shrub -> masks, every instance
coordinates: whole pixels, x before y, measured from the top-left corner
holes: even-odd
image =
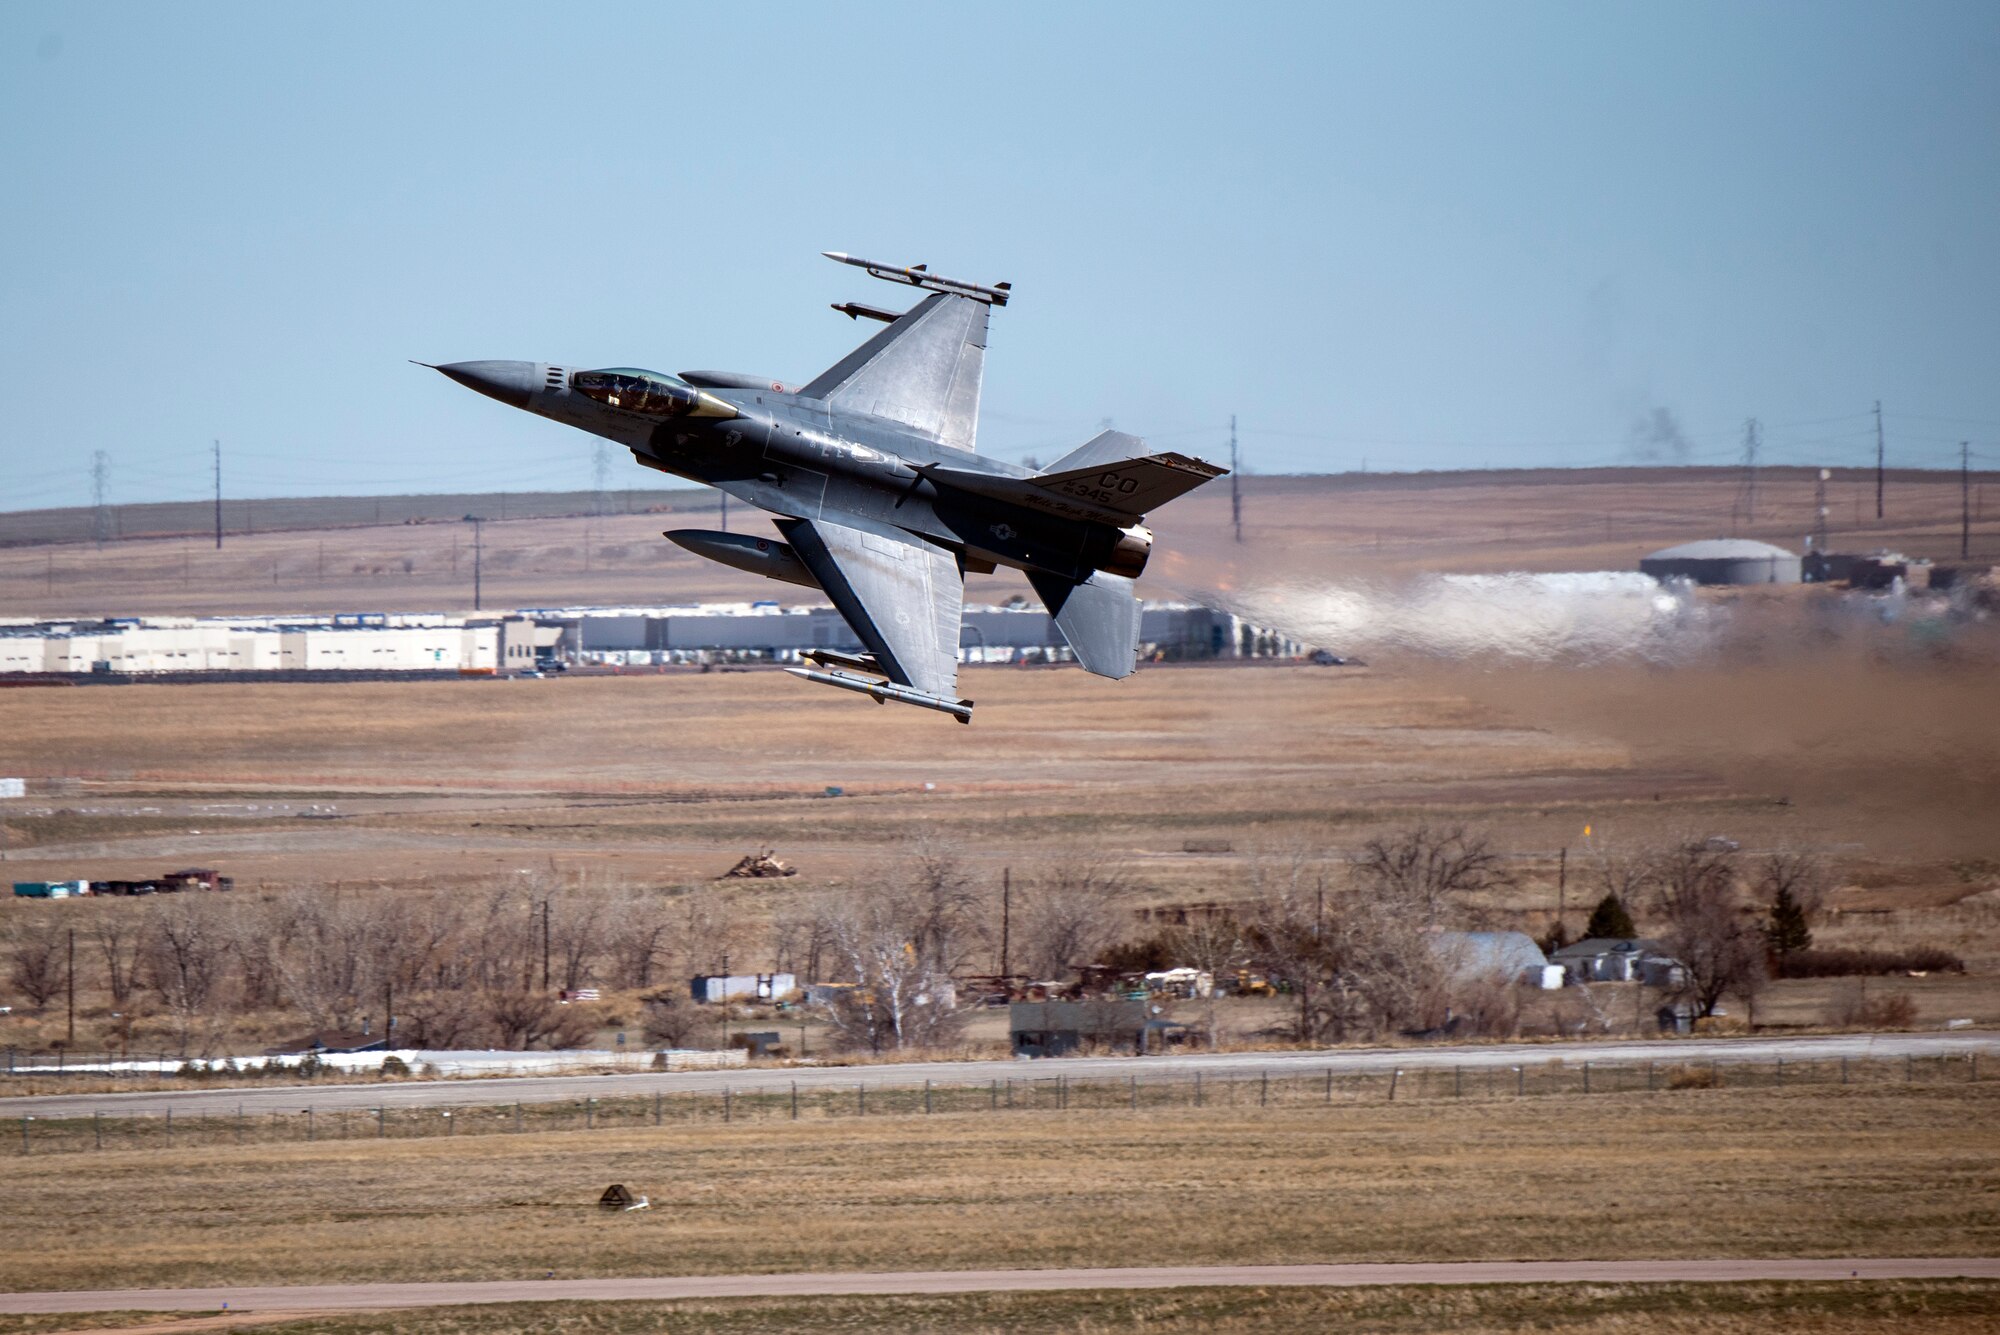
[[[1827,1013],[1828,1022],[1838,1027],[1870,1029],[1907,1029],[1914,1025],[1916,1018],[1915,1000],[1904,992],[1868,998],[1863,984],[1849,984],[1842,987],[1829,1002]]]
[[[1878,976],[1918,972],[1965,973],[1963,959],[1938,947],[1915,947],[1898,950],[1824,949],[1795,951],[1779,958],[1777,972],[1781,978],[1816,978],[1850,976]]]
[[[1710,1067],[1677,1066],[1667,1072],[1666,1087],[1671,1090],[1692,1089],[1707,1089],[1715,1087],[1717,1083],[1714,1071]]]
[[[397,1055],[392,1053],[385,1056],[378,1073],[383,1077],[403,1077],[410,1075],[410,1069],[407,1063]]]

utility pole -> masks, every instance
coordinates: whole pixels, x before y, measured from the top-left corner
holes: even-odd
[[[111,532],[110,516],[106,501],[109,465],[107,452],[98,449],[94,454],[92,470],[93,500],[93,538],[97,548],[102,549]]]
[[[1567,846],[1562,846],[1559,855],[1559,893],[1557,919],[1558,933],[1561,929],[1566,910]]]
[[[1004,986],[1006,979],[1011,976],[1010,971],[1011,883],[1011,868],[1003,868],[1003,905],[1000,956],[1000,972]]]
[[[1236,417],[1233,413],[1230,419],[1230,431],[1231,507],[1235,542],[1241,545],[1242,539],[1240,475]]]
[[[483,549],[482,532],[483,518],[467,515],[464,520],[474,526],[474,611],[480,610],[482,597],[482,565]]]
[[[1969,473],[1969,441],[1961,441],[1961,491],[1962,507],[1960,560],[1969,559],[1969,536],[1971,517],[1971,491]]]
[[[551,929],[551,921],[550,917],[551,903],[550,899],[545,897],[542,908],[542,988],[545,993],[550,985]]]
[[[75,1038],[75,928],[68,929],[66,981],[67,999],[67,1032],[66,1047],[74,1048]]]
[[[220,462],[220,447],[219,439],[213,442],[214,514],[214,543],[217,550],[223,547],[223,525]]]
[[[1877,440],[1876,487],[1875,510],[1878,521],[1884,519],[1885,445],[1881,404],[1879,400],[1874,403],[1874,412]]]
[[[1828,548],[1829,505],[1827,495],[1827,485],[1830,479],[1830,470],[1822,468],[1817,471],[1815,494],[1815,523],[1812,541],[1813,550],[1823,556]]]

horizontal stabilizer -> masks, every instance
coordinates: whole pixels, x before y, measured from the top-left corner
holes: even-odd
[[[1131,579],[1101,571],[1080,583],[1042,572],[1029,571],[1027,576],[1081,665],[1092,674],[1117,679],[1131,675],[1136,668],[1141,611]]]
[[[1081,519],[1123,526],[1227,471],[1197,459],[1171,452],[1136,456],[1123,451],[1144,447],[1142,440],[1108,431],[1071,455],[1065,464],[1089,452],[1108,452],[1116,447],[1121,453],[1086,467],[1071,467],[1022,479],[940,465],[924,465],[918,470],[935,484],[1070,519]],[[1100,447],[1107,437],[1118,438]]]

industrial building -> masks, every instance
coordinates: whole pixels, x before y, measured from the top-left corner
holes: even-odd
[[[796,662],[807,649],[860,650],[861,646],[833,607],[744,603],[667,607],[528,609],[492,614],[391,613],[219,618],[163,617],[0,623],[0,674],[79,675],[382,673],[496,674],[571,665],[658,666],[720,662]],[[1141,652],[1146,659],[1297,657],[1308,647],[1227,613],[1187,604],[1151,604],[1142,609]],[[1066,661],[1071,653],[1047,612],[1026,604],[965,610],[960,659],[970,664]]]
[[[1704,585],[1794,585],[1802,581],[1802,557],[1782,548],[1757,540],[1717,538],[1686,543],[1654,552],[1640,560],[1641,572],[1658,580],[1685,579]]]

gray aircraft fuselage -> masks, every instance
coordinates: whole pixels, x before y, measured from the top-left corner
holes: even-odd
[[[963,569],[984,573],[998,564],[1082,581],[1097,569],[1135,578],[1144,566],[1153,536],[1141,525],[1059,517],[934,482],[921,471],[932,465],[999,478],[1030,478],[1032,471],[928,438],[894,420],[838,409],[750,377],[689,372],[686,378],[637,370],[595,371],[523,361],[475,361],[437,367],[457,382],[503,402],[626,446],[640,464],[713,487],[779,516],[834,522],[877,534],[915,533],[958,554]],[[599,383],[579,389],[578,378],[622,374],[653,380],[625,394]]]

